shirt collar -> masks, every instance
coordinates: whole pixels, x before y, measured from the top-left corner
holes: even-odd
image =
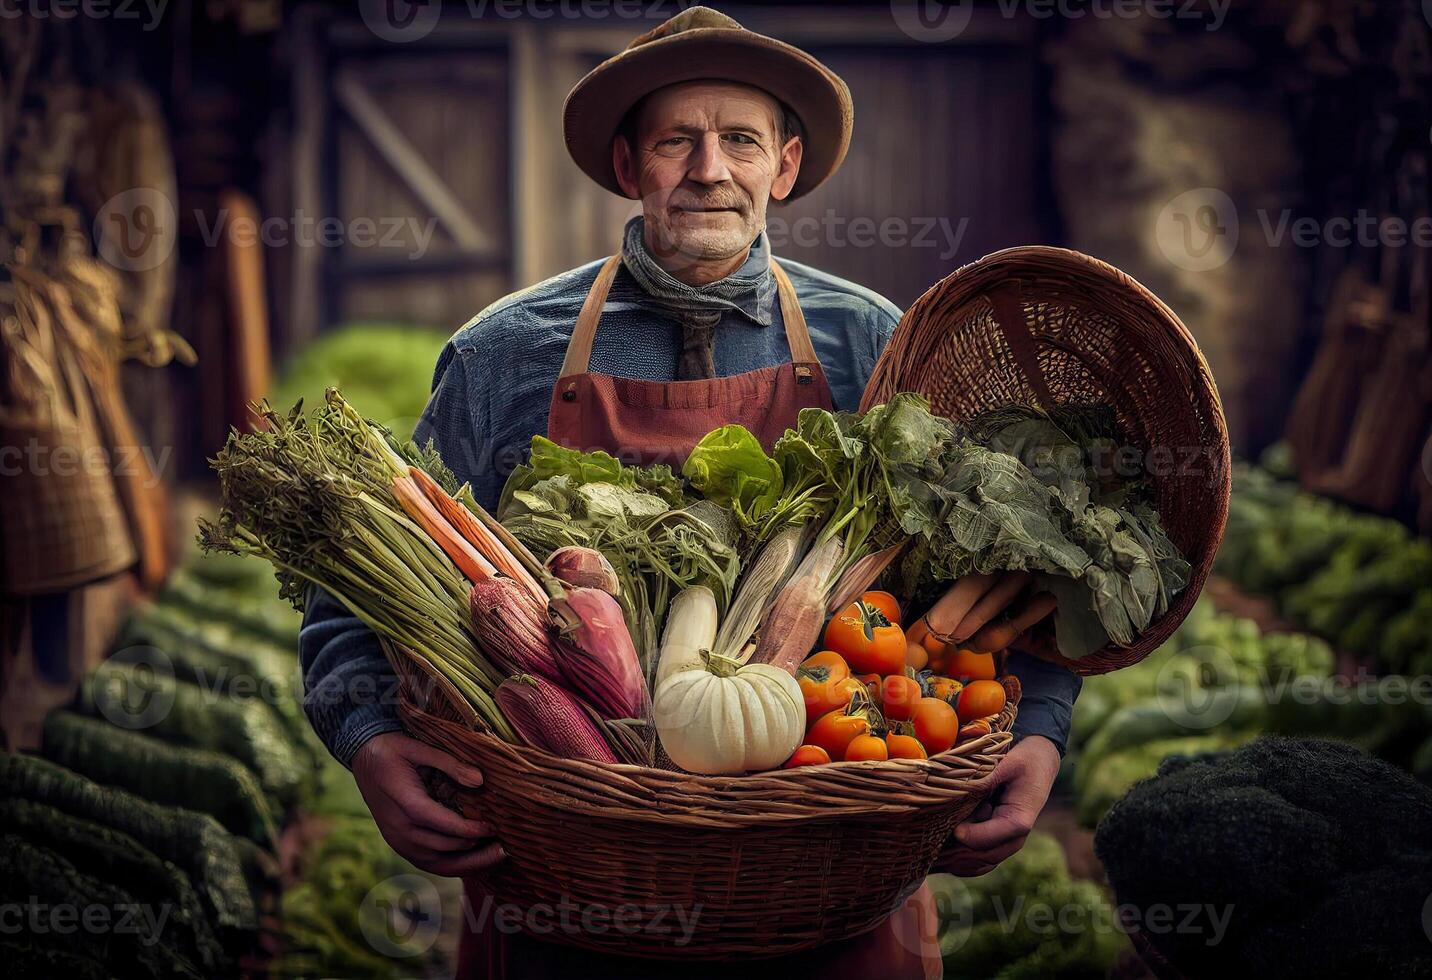
[[[683,306],[730,309],[742,314],[750,321],[761,326],[772,326],[777,295],[775,280],[770,270],[770,251],[768,238],[764,228],[752,244],[746,261],[731,275],[703,286],[694,287],[681,282],[662,269],[646,248],[641,215],[628,221],[623,238],[623,262],[642,290],[663,306]]]

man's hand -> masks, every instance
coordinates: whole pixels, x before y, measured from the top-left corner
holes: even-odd
[[[985,874],[1021,848],[1046,802],[1060,767],[1060,755],[1054,743],[1041,736],[1030,735],[1013,746],[991,775],[980,782],[979,788],[990,790],[990,795],[971,819],[955,828],[953,842],[943,851],[932,870],[968,877]]]
[[[1022,633],[1054,611],[1056,599],[1046,591],[1027,595],[1027,588],[1034,578],[1028,571],[967,575],[957,580],[908,633],[911,642],[921,642],[929,632],[976,652],[993,652],[1006,648]]]
[[[420,869],[439,876],[456,877],[489,867],[504,856],[501,846],[492,840],[493,828],[487,823],[466,818],[431,799],[418,767],[437,769],[465,787],[475,788],[482,784],[482,773],[436,748],[394,731],[374,736],[362,745],[353,759],[352,771],[361,793],[386,841],[396,852]]]

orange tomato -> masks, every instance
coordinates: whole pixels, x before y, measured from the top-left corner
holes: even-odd
[[[927,697],[919,700],[915,706],[912,720],[916,737],[931,756],[947,750],[956,744],[959,732],[959,721],[956,710],[943,700]]]
[[[917,671],[924,669],[929,664],[929,655],[921,643],[911,642],[907,639],[906,665]]]
[[[915,736],[891,733],[886,736],[886,742],[889,759],[925,759],[929,757],[925,748]]]
[[[879,610],[891,624],[900,625],[902,621],[900,606],[897,599],[889,592],[873,590],[862,594],[860,601]]]
[[[883,761],[889,758],[887,743],[876,735],[866,734],[857,736],[849,744],[845,752],[844,761]]]
[[[948,651],[948,645],[936,635],[927,631],[921,639],[921,644],[932,658],[946,655]]]
[[[883,675],[902,671],[906,661],[906,644],[903,632],[898,625],[889,625],[883,614],[871,607],[856,602],[832,618],[826,628],[823,639],[823,646],[843,656],[854,673],[877,673]]]
[[[959,743],[967,740],[989,734],[993,729],[989,718],[980,718],[962,725],[958,735]]]
[[[806,718],[817,718],[832,711],[841,710],[848,706],[857,693],[865,689],[863,684],[855,678],[846,677],[838,681],[815,682],[807,678],[800,678],[799,682],[805,702]]]
[[[913,716],[914,707],[921,697],[922,693],[919,683],[912,678],[901,674],[887,676],[882,680],[880,688],[880,703],[881,709],[887,719],[897,721],[909,720]]]
[[[956,648],[946,661],[944,672],[951,676],[971,681],[976,680],[993,680],[995,676],[995,667],[993,653],[978,653],[962,648]]]
[[[825,749],[817,745],[805,744],[797,748],[791,757],[782,767],[787,769],[810,765],[819,765],[831,763],[831,757]]]
[[[943,700],[953,704],[953,699],[957,699],[963,688],[961,682],[952,678],[943,676],[931,676],[927,683],[928,696]]]
[[[848,665],[839,655],[831,651],[821,651],[808,658],[801,666],[796,676],[804,697],[807,719],[813,719],[834,710],[844,708],[862,688],[862,684],[850,677]]]
[[[957,709],[959,716],[972,720],[998,714],[1005,707],[1006,693],[1003,685],[993,680],[975,680],[965,686],[958,698]]]
[[[806,743],[823,748],[834,762],[844,760],[847,748],[853,740],[862,735],[869,735],[870,727],[868,720],[860,714],[846,714],[844,710],[836,710],[823,715],[812,724],[806,735]]]
[[[800,665],[801,669],[813,671],[817,669],[823,669],[828,672],[828,680],[838,680],[850,676],[849,666],[841,655],[829,650],[822,650],[810,656]]]
[[[882,679],[880,675],[875,673],[867,673],[865,674],[854,675],[854,679],[860,682],[864,687],[868,693],[872,701],[878,701],[880,696],[881,681]]]

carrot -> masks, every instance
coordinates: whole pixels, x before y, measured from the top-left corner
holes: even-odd
[[[497,569],[478,550],[455,529],[422,491],[418,482],[411,478],[399,477],[393,481],[393,493],[405,512],[420,525],[423,529],[470,581],[477,583],[489,581],[497,575]]]
[[[528,571],[512,554],[473,514],[467,507],[444,491],[429,474],[415,466],[409,466],[409,473],[412,480],[427,501],[458,534],[497,571],[511,578],[535,597],[545,602],[547,594]]]

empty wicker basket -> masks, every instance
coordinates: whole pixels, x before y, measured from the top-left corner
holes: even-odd
[[[1114,406],[1120,430],[1154,489],[1154,504],[1169,535],[1192,566],[1189,585],[1131,647],[1109,647],[1072,663],[1059,655],[1047,631],[1035,631],[1026,645],[1030,652],[1082,674],[1102,673],[1138,662],[1164,642],[1192,608],[1209,573],[1226,524],[1231,476],[1228,438],[1221,403],[1206,362],[1187,328],[1165,304],[1134,279],[1104,262],[1071,250],[1034,246],[999,251],[959,269],[932,287],[908,310],[879,361],[864,394],[862,409],[884,402],[900,390],[925,394],[935,412],[957,421],[1011,403],[1043,408],[1061,405],[1103,403]]]

